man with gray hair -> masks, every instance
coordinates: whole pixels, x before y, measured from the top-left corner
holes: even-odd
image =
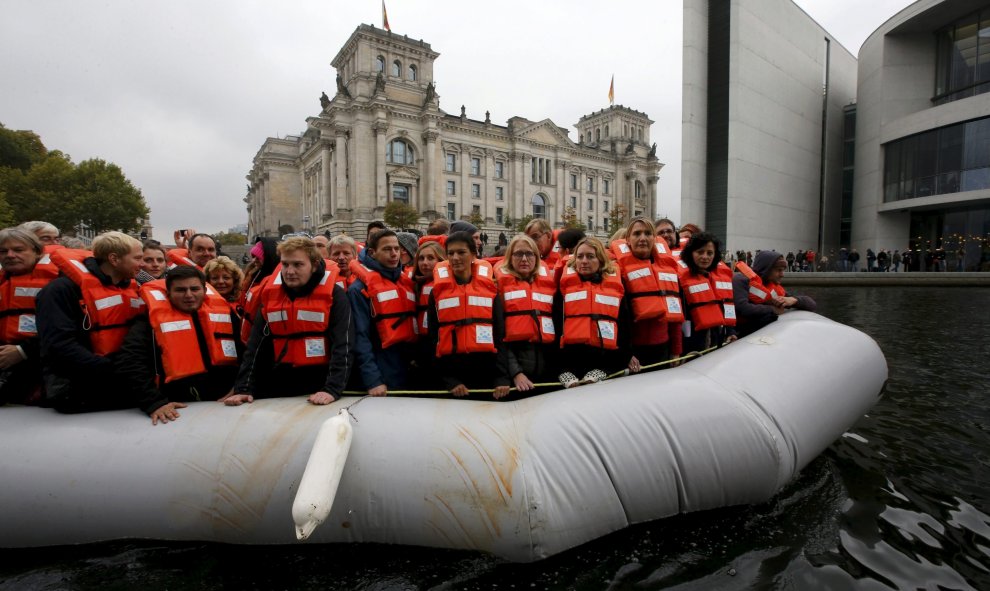
[[[108,232],[95,237],[91,257],[84,251],[61,249],[51,252],[51,259],[64,275],[43,288],[37,298],[37,323],[41,346],[44,378],[49,400],[59,412],[83,412],[133,406],[123,395],[114,370],[113,358],[120,348],[130,324],[144,309],[143,301],[138,296],[135,276],[143,264],[142,243],[122,232]]]
[[[20,224],[19,228],[35,234],[43,246],[47,246],[59,243],[61,238],[60,232],[57,227],[50,223],[42,221],[28,221]]]

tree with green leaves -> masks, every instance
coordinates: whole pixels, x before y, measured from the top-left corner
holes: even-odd
[[[515,227],[516,231],[520,233],[524,233],[526,227],[533,218],[534,220],[534,216],[528,215],[516,220]]]
[[[609,231],[613,233],[622,228],[624,228],[627,222],[627,208],[623,205],[616,203],[608,213],[609,227]]]
[[[47,158],[48,152],[38,135],[33,132],[25,130],[9,130],[0,122],[0,168],[11,168],[26,171],[33,165]]]
[[[246,244],[247,236],[240,233],[229,233],[221,232],[213,236],[216,242],[223,246],[233,246]]]
[[[416,208],[402,201],[393,200],[386,205],[383,215],[383,220],[389,227],[402,229],[415,227],[419,219],[419,213]]]
[[[71,197],[71,208],[77,220],[85,224],[96,233],[112,230],[132,231],[140,229],[142,219],[148,216],[149,210],[140,191],[125,177],[122,171],[117,165],[98,159],[91,159],[82,162],[76,167]]]
[[[564,209],[561,220],[566,228],[577,229],[582,231],[586,230],[586,226],[579,221],[578,215],[574,207],[569,206]]]
[[[484,219],[479,212],[472,212],[467,220],[474,225],[479,228],[484,224]]]

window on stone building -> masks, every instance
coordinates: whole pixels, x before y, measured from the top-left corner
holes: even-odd
[[[375,70],[377,72],[384,72],[385,68],[385,59],[381,56],[376,57]]]
[[[600,142],[601,140],[601,130],[600,128],[596,128],[596,132],[595,136],[596,138],[596,142]]]
[[[396,164],[415,164],[414,156],[412,146],[402,140],[396,139],[386,145],[386,160],[391,163]]]
[[[473,205],[472,208],[472,217],[480,217],[481,213],[480,209],[480,205]]]
[[[408,204],[409,202],[409,186],[403,185],[394,185],[392,192],[392,201],[399,201]]]
[[[578,175],[576,174],[570,174],[570,188],[576,190],[578,187]]]
[[[495,178],[499,179],[504,178],[504,163],[500,161],[495,161]]]
[[[577,206],[577,197],[572,195],[569,199],[570,199],[570,203],[569,204],[571,208],[576,208]]]
[[[609,219],[608,217],[604,217],[602,226],[605,233],[609,233],[610,232]]]
[[[407,71],[407,79],[411,81],[418,81],[418,73],[416,65],[409,65]]]
[[[592,192],[594,192],[595,188],[595,181],[594,177],[589,176],[587,179],[587,191]]]
[[[592,232],[595,228],[594,229],[593,217],[589,216],[588,218],[587,216],[587,221],[586,228],[587,226],[587,231]]]
[[[456,203],[447,203],[447,219],[450,221],[456,221]]]
[[[447,181],[447,195],[456,195],[456,186],[455,181]]]
[[[471,158],[471,174],[476,176],[480,175],[480,169],[481,163],[480,158]]]
[[[607,140],[609,137],[609,127],[607,124],[604,129],[605,129],[604,134]]]
[[[532,203],[532,214],[534,218],[546,218],[546,208],[548,201],[547,197],[540,193],[538,193],[533,196]]]
[[[395,77],[401,77],[402,68],[401,64],[399,60],[395,60],[392,64],[391,75]]]
[[[505,200],[504,199],[504,188],[502,187],[496,187],[495,190],[496,196],[496,200],[501,201]]]
[[[497,207],[496,210],[496,223],[499,224],[503,224],[504,222],[504,209],[501,207]]]
[[[643,195],[643,186],[641,182],[639,181],[635,181],[635,197],[638,199],[642,197]]]
[[[480,185],[478,184],[472,184],[472,187],[471,192],[472,198],[479,198],[481,197],[480,192]]]
[[[589,198],[586,202],[586,211],[593,211],[594,206],[593,201],[594,200]]]
[[[447,172],[456,172],[456,154],[447,153],[445,156],[445,168]]]
[[[603,193],[605,194],[609,194],[610,192],[610,181],[604,178],[603,183]]]
[[[602,208],[603,212],[608,212],[609,210],[609,203],[606,199],[604,202],[603,200],[603,206]]]

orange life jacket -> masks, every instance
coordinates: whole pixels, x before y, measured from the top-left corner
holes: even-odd
[[[148,282],[140,287],[140,296],[148,308],[148,315],[161,356],[166,383],[191,376],[206,373],[208,369],[203,362],[198,339],[191,315],[177,310],[171,304],[168,298],[165,279]],[[212,366],[237,366],[238,360],[230,308],[219,294],[207,284],[207,294],[197,314]]]
[[[58,269],[50,262],[44,265],[39,262],[30,273],[12,276],[0,270],[0,344],[16,344],[37,336],[36,317],[36,296],[41,289],[58,276]],[[47,254],[42,258],[48,258]]]
[[[432,274],[427,282],[414,282],[417,300],[416,305],[416,315],[413,321],[415,331],[420,339],[428,335],[428,319],[429,297],[433,289]],[[412,280],[414,270],[411,268],[406,270],[405,275]]]
[[[622,281],[617,274],[603,274],[603,281],[597,284],[589,281],[583,281],[573,267],[566,267],[560,281],[560,290],[563,300],[563,328],[560,341],[561,347],[568,345],[587,345],[613,350],[618,348],[617,334],[621,300],[624,294]]]
[[[400,274],[397,282],[391,281],[355,260],[349,262],[351,276],[361,280],[366,288],[361,292],[370,300],[371,316],[377,328],[383,350],[398,343],[415,342],[417,338],[414,322],[416,311],[416,297],[414,284],[405,273]]]
[[[493,305],[497,290],[491,266],[482,260],[475,260],[472,264],[472,276],[470,282],[464,285],[458,284],[447,261],[440,261],[434,268],[432,293],[437,310],[439,338],[436,353],[436,357],[464,353],[494,353]]]
[[[294,367],[329,364],[329,345],[326,335],[332,303],[332,296],[339,271],[334,265],[327,268],[321,281],[309,295],[291,300],[283,287],[282,272],[273,273],[271,280],[264,283],[261,292],[261,306],[268,330],[273,338],[276,363],[290,364]]]
[[[618,239],[611,242],[610,248],[615,255],[631,307],[634,321],[638,321],[655,318],[663,318],[670,323],[683,323],[684,317],[680,299],[677,264],[670,254],[665,242],[655,242],[650,260],[642,260],[635,256],[625,240]]]
[[[196,264],[189,256],[188,249],[182,248],[173,248],[166,251],[167,268],[171,269],[177,266],[189,266],[197,268],[202,271],[203,268]]]
[[[683,270],[679,277],[684,299],[694,331],[700,331],[719,326],[735,326],[736,320],[732,287],[732,272],[727,266],[720,262],[715,269],[706,276]]]
[[[541,264],[537,275],[532,282],[521,280],[506,272],[500,267],[496,268],[495,273],[499,294],[502,298],[505,321],[505,341],[525,341],[535,343],[552,343],[556,337],[552,316],[553,301],[556,288],[552,269],[548,270],[546,265]]]
[[[353,273],[352,273],[345,277],[338,275],[335,283],[339,286],[346,291],[349,287],[357,278]],[[351,263],[356,262],[356,259],[352,259]],[[329,264],[327,267],[329,268]]]
[[[748,296],[750,302],[758,304],[765,303],[773,303],[776,298],[783,297],[786,293],[784,289],[780,284],[774,283],[764,283],[760,277],[745,263],[740,261],[736,263],[736,269],[749,279],[749,284]]]
[[[418,239],[418,245],[422,246],[421,245],[427,242],[432,241],[437,242],[441,247],[445,247],[447,235],[424,235]]]
[[[63,249],[64,246],[57,244],[44,246],[43,253],[36,266],[36,270],[40,270],[49,273],[54,277],[58,276],[59,271],[55,264],[51,260],[51,254],[57,250]]]
[[[683,250],[687,245],[690,240],[689,238],[679,238],[678,244],[676,248],[672,249],[671,254],[676,258],[674,259],[680,260],[681,254]]]
[[[87,269],[83,261],[93,255],[90,251],[63,248],[51,252],[51,259],[61,272],[79,286],[82,294],[80,303],[83,313],[83,329],[89,333],[92,350],[96,355],[105,356],[120,349],[133,318],[143,312],[144,302],[138,297],[137,284],[132,278],[127,287],[123,288],[114,285],[106,286]]]

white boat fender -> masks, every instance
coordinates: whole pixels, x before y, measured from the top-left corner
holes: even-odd
[[[324,522],[329,515],[338,489],[353,437],[353,429],[349,420],[349,415],[345,408],[334,417],[325,421],[320,428],[311,451],[292,506],[292,515],[296,528],[296,536],[298,540],[306,540],[320,524]]]

